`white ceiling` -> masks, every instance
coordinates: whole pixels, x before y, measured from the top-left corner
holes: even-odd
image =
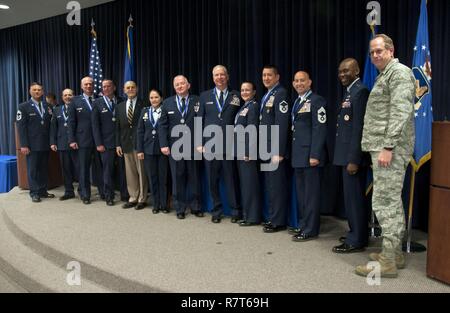
[[[0,10],[0,29],[6,28],[39,20],[58,15],[71,12],[66,9],[67,3],[71,0],[0,0],[0,4],[5,4],[10,6],[9,10]],[[77,0],[80,4],[82,9],[108,2],[115,1],[113,0]]]

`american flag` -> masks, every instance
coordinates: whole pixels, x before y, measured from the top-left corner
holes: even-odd
[[[94,94],[98,95],[101,94],[102,88],[101,83],[103,79],[102,67],[101,66],[99,51],[98,52],[97,36],[96,32],[94,28],[95,24],[93,19],[91,25],[92,26],[91,35],[92,35],[90,51],[89,66],[89,75],[94,81]]]

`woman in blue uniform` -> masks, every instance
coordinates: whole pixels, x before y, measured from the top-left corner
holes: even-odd
[[[237,162],[240,181],[241,193],[243,212],[243,220],[238,224],[241,226],[247,226],[258,225],[261,223],[262,211],[262,205],[261,201],[258,164],[257,158],[258,154],[257,144],[258,140],[259,110],[259,105],[254,99],[256,92],[254,84],[250,82],[244,82],[241,86],[241,97],[245,103],[240,109],[236,115],[235,120],[235,145],[234,152]]]
[[[137,146],[138,158],[144,160],[145,169],[153,197],[153,213],[156,214],[160,212],[168,213],[167,202],[167,186],[168,164],[168,157],[162,154],[161,155],[159,140],[158,136],[159,120],[161,116],[161,104],[163,99],[160,90],[152,89],[149,94],[149,98],[151,106],[142,110],[138,124],[137,135]]]

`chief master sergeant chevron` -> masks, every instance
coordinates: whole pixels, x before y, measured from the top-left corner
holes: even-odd
[[[414,116],[415,80],[411,69],[400,63],[398,59],[394,59],[394,45],[392,39],[383,34],[374,37],[370,44],[370,54],[372,63],[376,66],[380,73],[369,97],[365,116],[361,150],[370,152],[373,166],[373,175],[374,179],[372,205],[374,211],[382,228],[383,241],[381,254],[371,253],[369,258],[380,263],[381,269],[381,277],[397,277],[397,270],[406,266],[401,248],[402,240],[405,228],[405,218],[401,195],[406,168],[413,154],[415,136],[414,129]],[[363,265],[356,268],[356,275],[367,276],[373,269]]]

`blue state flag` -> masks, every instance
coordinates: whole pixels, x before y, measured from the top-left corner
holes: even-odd
[[[378,77],[378,72],[376,68],[371,61],[370,54],[370,46],[366,57],[366,58],[364,70],[363,82],[365,86],[370,90],[368,91],[372,90],[376,80],[377,75]],[[377,32],[377,29],[375,25],[370,25],[371,31],[370,35],[369,42],[373,39]]]
[[[91,41],[89,63],[89,75],[94,81],[94,94],[101,94],[102,90],[102,86],[101,84],[103,79],[103,75],[100,57],[97,40],[97,34],[94,28],[95,24],[92,19],[91,27],[92,25],[91,34],[92,36]]]
[[[125,54],[124,71],[124,83],[128,81],[135,81],[134,57],[134,43],[133,32],[134,28],[132,24],[133,19],[130,15],[129,22],[129,26],[127,27],[126,38]]]
[[[415,117],[415,124],[416,138],[412,163],[413,169],[417,172],[424,163],[431,159],[431,149],[432,127],[433,118],[432,111],[432,81],[431,58],[429,43],[428,28],[428,20],[426,0],[422,0],[418,27],[416,41],[414,48],[414,55],[412,68],[416,81]]]

